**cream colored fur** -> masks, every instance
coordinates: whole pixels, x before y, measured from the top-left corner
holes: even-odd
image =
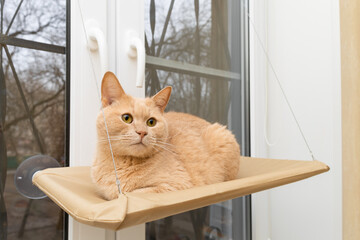
[[[164,192],[184,189],[202,185],[215,183],[235,179],[238,172],[240,160],[240,150],[235,138],[232,133],[219,123],[211,124],[204,120],[188,114],[171,112],[163,113],[171,93],[171,88],[167,87],[151,98],[139,99],[126,95],[114,74],[109,72],[104,75],[102,86],[102,100],[106,120],[116,163],[117,173],[121,182],[121,188],[123,192],[137,191],[142,192]],[[102,114],[100,113],[97,120],[97,129],[98,135],[97,152],[92,167],[92,178],[97,187],[99,193],[105,198],[109,200],[117,198],[118,194],[113,164]],[[122,114],[131,114],[134,122],[125,123],[122,119]],[[151,117],[157,120],[156,126],[151,127],[147,126],[146,121]],[[146,135],[141,139],[141,133]]]

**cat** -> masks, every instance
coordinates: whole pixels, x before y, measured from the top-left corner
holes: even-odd
[[[158,193],[185,189],[198,186],[231,180],[236,178],[240,167],[240,148],[233,134],[223,126],[217,123],[212,124],[198,117],[186,113],[164,112],[172,91],[172,87],[166,87],[150,98],[139,99],[129,96],[124,91],[115,75],[108,71],[103,77],[101,89],[103,110],[110,138],[121,188],[122,192],[149,192]],[[106,132],[104,118],[101,111],[97,119],[97,131],[98,137],[96,153],[91,169],[91,175],[98,192],[104,199],[111,200],[117,198],[119,194],[116,183],[114,167]]]

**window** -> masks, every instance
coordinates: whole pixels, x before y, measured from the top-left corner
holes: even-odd
[[[0,208],[1,213],[0,224],[0,239],[16,239],[20,237],[24,239],[52,239],[61,239],[65,236],[64,231],[66,215],[50,199],[30,200],[19,194],[16,190],[14,183],[14,173],[19,164],[30,156],[41,154],[52,156],[62,165],[67,165],[68,157],[67,111],[68,107],[69,75],[67,48],[68,41],[67,28],[67,0],[38,1],[1,1],[1,27],[0,85],[0,171],[1,175]]]
[[[250,146],[249,131],[249,124],[248,29],[247,15],[245,11],[246,1],[231,0],[227,1],[207,0],[158,1],[148,0],[145,4],[145,35],[146,63],[146,81],[145,91],[147,96],[153,95],[162,88],[168,85],[172,86],[173,90],[167,110],[185,112],[199,116],[211,122],[218,122],[228,126],[237,137],[243,155],[249,155]],[[146,239],[251,239],[250,195],[246,197],[220,203],[146,224]]]

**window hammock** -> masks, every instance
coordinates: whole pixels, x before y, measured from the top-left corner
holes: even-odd
[[[242,157],[240,171],[240,178],[235,180],[178,191],[163,193],[126,193],[120,194],[118,199],[110,201],[105,200],[98,195],[95,190],[95,186],[92,182],[90,175],[90,167],[76,167],[54,168],[47,169],[36,173],[33,178],[33,183],[66,212],[79,222],[89,225],[113,230],[117,230],[139,224],[152,221],[212,204],[239,197],[297,181],[328,171],[329,167],[323,163],[318,161],[305,161],[283,160]]]
[[[51,168],[36,172],[32,179],[33,183],[66,212],[79,222],[93,226],[109,229],[117,230],[139,224],[152,221],[173,215],[257,192],[294,182],[328,171],[329,167],[323,163],[315,160],[297,120],[277,77],[276,78],[312,157],[314,161],[303,161],[270,159],[246,157],[241,158],[239,178],[231,181],[197,187],[189,189],[164,193],[121,193],[117,199],[108,201],[100,197],[96,192],[95,186],[92,182],[90,174],[90,167],[77,167]],[[255,34],[259,40],[272,70],[275,72],[264,47],[254,27]],[[78,2],[82,23],[83,19],[80,5]],[[253,24],[249,16],[251,26]],[[87,35],[85,27],[84,28],[85,35]]]

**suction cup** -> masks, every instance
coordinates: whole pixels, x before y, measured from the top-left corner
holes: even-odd
[[[32,183],[32,178],[36,172],[47,168],[51,168],[60,167],[60,165],[57,160],[49,156],[43,155],[35,155],[23,161],[17,169],[15,175],[14,180],[17,191],[22,195],[28,198],[33,199],[41,199],[47,196],[37,187]]]

